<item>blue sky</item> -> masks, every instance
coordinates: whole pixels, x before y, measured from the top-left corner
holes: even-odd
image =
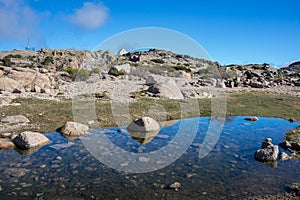
[[[0,50],[23,49],[26,45],[27,37],[30,37],[31,43],[38,48],[44,47],[49,48],[58,48],[92,49],[107,38],[124,31],[136,28],[149,27],[158,27],[170,29],[183,33],[197,41],[209,54],[213,60],[226,64],[236,63],[243,64],[264,62],[279,66],[283,63],[300,59],[300,14],[299,10],[300,1],[296,0],[258,0],[244,1],[230,0],[224,1],[216,0],[197,1],[193,0],[177,1],[163,0],[142,1],[130,0],[126,1],[106,0],[101,1],[85,0],[0,0]]]

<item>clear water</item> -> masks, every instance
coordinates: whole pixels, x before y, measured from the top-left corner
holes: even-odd
[[[285,132],[300,125],[299,123],[291,123],[283,119],[263,118],[256,122],[245,121],[243,117],[227,117],[226,122],[218,142],[207,156],[202,159],[198,158],[199,146],[203,140],[210,121],[208,117],[197,118],[199,122],[199,130],[193,143],[179,159],[167,167],[153,172],[136,174],[122,172],[109,168],[93,157],[85,147],[80,139],[70,140],[65,139],[58,133],[45,133],[51,142],[30,155],[22,155],[12,149],[0,152],[0,199],[242,199],[248,197],[260,195],[283,193],[287,185],[293,182],[300,182],[300,160],[278,162],[277,169],[255,161],[253,157],[254,152],[259,148],[262,141],[267,137],[273,138],[273,143],[277,144],[283,139]],[[126,133],[117,132],[117,128],[111,128],[94,131],[93,134],[106,135],[116,145],[128,151],[137,152],[150,152],[167,145],[175,135],[180,122],[162,129],[158,135],[150,142],[146,144],[141,144]],[[179,191],[167,190],[165,186],[176,181],[180,182],[182,186]]]

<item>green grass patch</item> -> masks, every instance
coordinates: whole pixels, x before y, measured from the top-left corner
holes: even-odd
[[[227,116],[260,116],[282,118],[288,119],[293,118],[300,120],[300,108],[299,97],[288,95],[260,92],[240,92],[227,95]],[[72,104],[72,100],[56,101],[33,99],[18,99],[14,101],[23,104],[17,108],[13,106],[1,107],[1,115],[6,116],[17,115],[21,114],[26,116],[30,119],[32,127],[36,127],[31,131],[49,132],[54,131],[68,121],[73,121]],[[129,109],[130,115],[132,120],[140,117],[149,115],[149,111],[154,107],[157,107],[155,115],[160,116],[164,119],[171,120],[190,117],[209,116],[211,115],[211,99],[198,99],[200,113],[192,111],[190,112],[186,112],[180,107],[184,104],[188,104],[196,100],[183,100],[153,99],[141,97],[129,103]],[[110,127],[117,126],[112,111],[110,99],[101,98],[95,100],[95,104],[97,119],[99,122],[100,127]],[[83,103],[82,106],[78,112],[86,113],[87,105]],[[119,103],[113,108],[121,109],[127,106],[127,104]],[[127,117],[118,112],[118,118]],[[182,116],[182,112],[184,112],[184,116]],[[158,108],[163,107],[163,109]]]

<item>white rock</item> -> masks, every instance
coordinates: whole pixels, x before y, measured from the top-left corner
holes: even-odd
[[[5,117],[2,119],[1,120],[2,123],[14,124],[23,123],[28,123],[30,122],[28,118],[22,115],[18,115],[14,116],[9,116]]]
[[[67,122],[61,129],[61,134],[66,137],[78,137],[86,134],[89,129],[90,128],[86,125],[74,122]]]
[[[156,122],[153,118],[147,117],[143,117],[141,118],[136,120],[130,123],[127,128],[128,128],[128,131],[147,132],[151,132],[160,130],[160,127],[157,121]]]
[[[43,146],[43,145],[48,143],[49,141],[49,139],[47,137],[40,133],[27,131],[25,132],[23,132],[16,136],[13,140],[13,142],[18,148],[23,149],[28,149],[36,147]]]

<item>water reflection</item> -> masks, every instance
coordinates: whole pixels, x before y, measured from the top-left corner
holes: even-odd
[[[172,141],[182,123],[190,124],[193,119],[198,125],[198,132],[192,144],[181,157],[165,168],[142,174],[120,172],[110,168],[93,157],[80,139],[69,141],[58,133],[46,133],[51,142],[29,156],[22,156],[13,149],[5,151],[0,151],[0,190],[1,200],[21,199],[160,199],[244,199],[248,197],[260,195],[282,193],[284,192],[284,185],[300,181],[299,160],[292,160],[284,162],[278,161],[276,170],[254,160],[253,154],[261,146],[261,142],[268,137],[272,138],[275,145],[281,142],[284,136],[285,131],[292,129],[300,125],[299,123],[291,123],[282,119],[261,118],[255,123],[245,121],[243,117],[230,118],[225,125],[219,140],[207,156],[201,159],[198,156],[199,149],[203,148],[203,143],[211,118],[204,118],[188,119],[163,128],[152,140],[145,144],[138,142],[127,132],[118,132],[118,128],[109,128],[97,130],[92,133],[100,138],[105,138],[124,150],[135,153],[140,152],[151,152],[163,147]],[[130,165],[130,162],[139,163],[141,168],[145,168],[146,164],[152,162],[145,155],[143,159],[131,160],[123,159],[124,155],[120,154],[118,158],[123,166]],[[179,191],[163,189],[168,185],[178,181],[182,185]],[[190,134],[189,127],[185,125],[181,141]],[[111,151],[103,149],[109,159],[114,156]],[[95,141],[94,149],[106,148]],[[168,151],[164,158],[172,157],[172,151]],[[174,144],[172,149],[177,149],[178,145]],[[86,136],[86,140],[95,138]],[[158,164],[164,160],[160,158]]]

